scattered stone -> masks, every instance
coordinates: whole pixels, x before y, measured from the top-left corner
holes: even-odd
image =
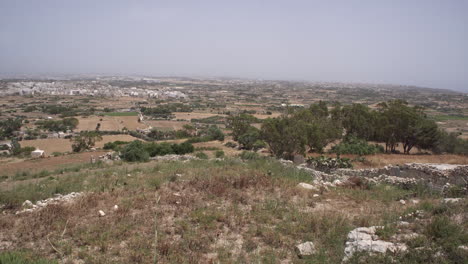
[[[400,204],[405,205],[406,203],[406,201],[404,200],[399,200]]]
[[[377,229],[383,227],[377,226],[373,226],[371,227],[360,227],[353,230],[348,233],[347,240],[344,253],[346,254],[342,262],[345,262],[351,258],[355,252],[359,252],[366,251],[372,253],[385,253],[388,251],[395,253],[401,251],[406,251],[407,249],[405,244],[389,242],[388,241],[380,240],[378,236],[375,234]]]
[[[443,203],[457,203],[463,200],[463,198],[445,198],[444,200],[443,198]]]
[[[419,200],[415,199],[414,199],[410,201],[414,204],[419,204]]]
[[[114,205],[113,210],[116,211],[119,209],[118,205]]]
[[[99,213],[98,211],[100,217],[104,217],[106,215],[104,211],[100,210],[99,209]]]
[[[157,156],[149,158],[152,160],[163,161],[183,161],[198,160],[198,158],[194,156],[190,155],[165,155],[163,156]]]
[[[397,224],[399,227],[406,227],[410,225],[410,223],[405,221],[398,221]]]
[[[29,212],[33,212],[40,209],[52,204],[66,203],[71,202],[75,199],[83,195],[83,193],[79,193],[74,192],[64,195],[58,194],[54,195],[57,197],[50,198],[43,200],[37,201],[34,205],[31,201],[27,200],[23,203],[23,205],[24,209],[16,212],[16,214],[19,214]]]
[[[23,202],[22,206],[25,207],[29,208],[32,207],[33,207],[33,203],[29,200],[25,200],[27,201]]]
[[[464,245],[460,245],[462,246],[458,246],[458,249],[465,250],[463,251],[468,251],[468,246]]]
[[[315,244],[314,246],[313,242],[308,241],[308,242],[303,243],[296,246],[296,252],[299,257],[308,256],[312,255],[316,253]]]
[[[300,183],[299,182],[298,187],[300,187],[304,189],[310,190],[319,191],[319,187],[318,189],[316,186],[306,183]]]
[[[321,195],[317,194],[314,194],[313,197],[319,197]]]

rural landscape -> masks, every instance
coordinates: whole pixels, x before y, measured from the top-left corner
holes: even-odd
[[[78,0],[0,0],[0,264],[398,264],[468,264],[468,0],[400,0],[384,1],[362,0],[241,0],[231,1],[209,0]]]
[[[468,111],[468,95],[458,92],[403,86],[226,79],[123,77],[89,77],[85,79],[5,79],[0,82],[1,104],[0,214],[0,263],[325,263],[465,263],[468,259]]]

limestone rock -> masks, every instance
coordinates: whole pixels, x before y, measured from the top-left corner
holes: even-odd
[[[310,190],[319,191],[319,187],[318,189],[316,186],[306,183],[300,183],[299,182],[298,187],[300,187],[304,189]]]
[[[299,257],[312,255],[316,253],[315,244],[314,246],[313,242],[308,241],[308,242],[303,243],[296,246],[296,251]]]

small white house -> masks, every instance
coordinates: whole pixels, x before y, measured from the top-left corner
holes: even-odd
[[[31,157],[34,158],[41,158],[45,157],[45,151],[43,150],[37,149],[31,152]]]

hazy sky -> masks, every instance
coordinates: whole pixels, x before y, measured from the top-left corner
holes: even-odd
[[[217,76],[322,81],[339,81],[406,84],[468,91],[468,1],[462,0],[387,0],[344,0],[340,1],[284,0],[230,0],[151,1],[85,0],[0,0],[0,74],[66,74],[81,73],[198,76]]]

